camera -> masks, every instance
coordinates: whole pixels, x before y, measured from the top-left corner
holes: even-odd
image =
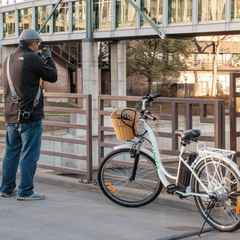
[[[24,110],[19,110],[18,115],[18,121],[22,123],[29,123],[31,121],[32,113],[33,112],[29,112]]]

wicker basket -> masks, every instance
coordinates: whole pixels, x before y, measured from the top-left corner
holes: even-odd
[[[135,137],[133,133],[133,129],[130,127],[124,124],[120,118],[121,113],[123,109],[118,109],[118,108],[114,110],[110,117],[111,122],[113,126],[118,140],[131,140]],[[123,120],[125,123],[131,126],[133,126],[132,113],[128,109],[127,111],[123,112],[129,115],[129,119],[132,119],[130,120]],[[137,127],[137,122],[135,122],[135,130]]]

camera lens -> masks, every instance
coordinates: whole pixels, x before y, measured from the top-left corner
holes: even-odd
[[[28,112],[24,112],[22,115],[23,118],[25,119],[29,119],[30,117],[30,113]]]

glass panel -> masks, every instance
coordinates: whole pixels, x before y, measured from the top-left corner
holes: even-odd
[[[129,27],[136,26],[136,11],[132,6],[127,0],[118,0],[116,4],[117,4],[116,8],[116,27]],[[133,1],[136,5],[136,1],[134,0]]]
[[[168,21],[170,23],[177,23],[192,22],[192,0],[169,0],[168,11],[169,12]]]
[[[68,14],[69,12],[68,3],[61,3],[63,4],[59,4],[58,8],[57,6],[56,12],[54,16],[54,32],[68,32]]]
[[[145,15],[147,15],[151,21],[152,20],[155,24],[161,24],[162,22],[162,1],[164,0],[150,0],[152,1],[146,0],[141,0],[141,9]],[[148,24],[145,19],[141,17],[141,26],[145,26],[148,25]]]
[[[238,76],[236,79],[236,92],[240,92],[240,78]]]
[[[15,36],[15,11],[10,11],[12,12],[7,12],[3,14],[3,36],[4,38],[13,37]]]
[[[94,29],[102,29],[111,28],[111,4],[112,6],[111,0],[94,0],[93,9],[93,21]]]
[[[226,0],[199,0],[198,11],[198,20],[201,21],[213,21],[224,20],[225,18],[225,10]]]
[[[231,0],[231,11],[232,19],[236,19],[240,18],[240,0]]]
[[[19,35],[21,34],[23,30],[30,28],[32,28],[32,8],[29,8],[25,9],[19,10]]]
[[[37,32],[46,20],[50,13],[50,6],[41,6],[36,8],[36,30]],[[50,22],[49,20],[41,32],[42,33],[49,33],[50,23]]]
[[[176,23],[176,13],[177,5],[176,7],[177,3],[177,0],[169,0],[168,7],[168,23]]]
[[[86,1],[79,1],[77,2],[73,2],[73,31],[84,30],[86,29]]]
[[[93,5],[93,29],[99,29],[99,0],[94,0]]]
[[[106,1],[102,0],[101,2],[100,0],[99,6],[99,10],[100,24],[99,28],[101,29],[104,28],[111,28],[111,0],[110,1]]]

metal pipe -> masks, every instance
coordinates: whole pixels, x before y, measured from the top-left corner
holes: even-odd
[[[92,14],[93,14],[92,11],[92,0],[86,0],[86,39],[92,39]]]
[[[42,30],[45,26],[52,16],[56,9],[62,1],[63,0],[59,0],[55,6],[54,7],[52,11],[43,24],[38,31],[38,34],[40,34]]]

